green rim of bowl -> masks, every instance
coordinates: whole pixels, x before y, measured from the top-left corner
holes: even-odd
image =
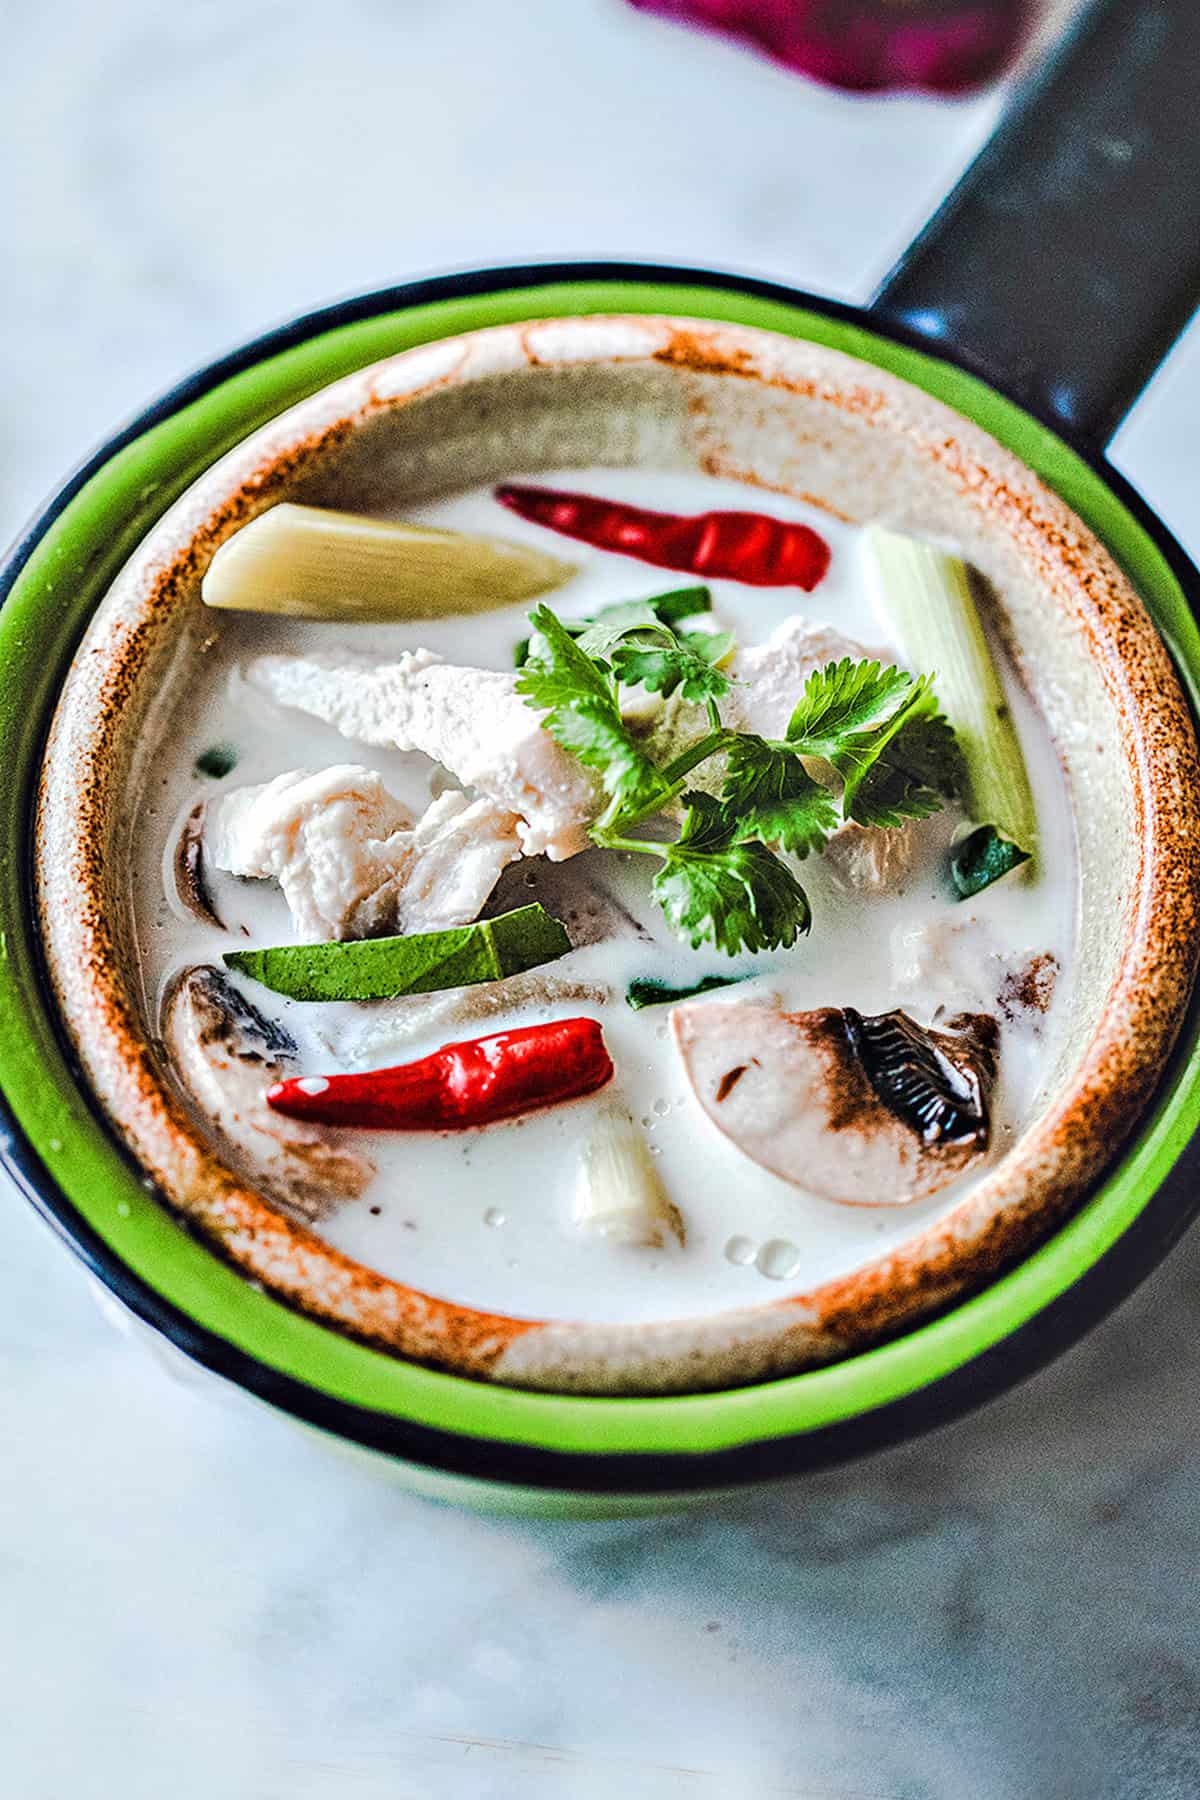
[[[809,1431],[854,1418],[912,1394],[989,1350],[1060,1296],[1110,1249],[1136,1219],[1200,1125],[1200,1056],[1180,1057],[1137,1138],[1093,1199],[1036,1252],[977,1296],[899,1339],[833,1366],[750,1388],[662,1399],[578,1398],[500,1388],[414,1366],[345,1338],[257,1290],[187,1232],[155,1197],[92,1111],[62,1051],[39,976],[29,891],[29,808],[50,709],[81,629],[120,566],[166,507],[216,458],[269,418],[329,382],[384,356],[455,333],[524,319],[605,312],[666,313],[752,325],[837,348],[907,379],[981,425],[1035,469],[1093,528],[1129,574],[1174,654],[1194,699],[1200,689],[1200,636],[1176,577],[1150,535],[1086,459],[999,394],[956,368],[836,317],[737,291],[633,281],[569,282],[440,301],[336,327],[232,376],[116,453],[68,504],[37,545],[0,615],[0,764],[8,773],[0,789],[0,1071],[8,1106],[67,1198],[114,1254],[162,1298],[257,1361],[338,1400],[462,1436],[568,1452],[702,1454]]]

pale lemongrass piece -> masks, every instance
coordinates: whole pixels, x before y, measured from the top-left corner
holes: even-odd
[[[669,1201],[642,1134],[624,1105],[609,1100],[599,1108],[584,1150],[575,1193],[574,1217],[576,1225],[583,1231],[631,1246],[662,1249],[669,1234],[682,1243],[685,1229],[677,1208]]]
[[[320,619],[381,621],[429,618],[448,613],[475,613],[526,600],[562,585],[575,571],[575,565],[521,544],[284,502],[276,505],[241,528],[218,549],[202,582],[202,599],[210,607]]]
[[[1004,837],[1032,855],[1037,839],[1036,809],[1025,764],[1010,709],[980,617],[967,564],[956,556],[916,539],[873,525],[866,531],[866,542],[875,561],[883,604],[897,632],[910,668],[933,675],[939,702],[961,745],[967,774],[966,804],[976,823],[992,825]]]

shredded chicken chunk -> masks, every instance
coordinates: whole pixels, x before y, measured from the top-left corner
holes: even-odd
[[[1034,949],[1004,950],[987,918],[973,912],[959,919],[941,919],[896,927],[890,939],[893,981],[898,992],[936,996],[940,1011],[956,1005],[994,1011],[1010,1021],[1019,1014],[1035,1032],[1053,1000],[1060,963],[1051,951]]]
[[[213,865],[244,877],[276,879],[284,894],[300,937],[335,939],[450,928],[476,919],[504,867],[520,855],[516,817],[486,800],[470,802],[464,794],[448,792],[435,799],[416,824],[374,771],[357,765],[337,765],[318,772],[290,771],[265,784],[231,790],[212,806],[205,828],[206,851]]]
[[[886,829],[876,826],[862,826],[850,821],[833,834],[825,849],[824,858],[840,887],[849,891],[882,892],[900,889],[911,873],[919,851],[923,821],[909,821],[903,825]]]
[[[541,727],[539,712],[529,707],[516,690],[516,675],[447,664],[424,649],[382,664],[354,657],[267,655],[253,659],[246,670],[250,682],[276,702],[299,709],[334,726],[342,735],[367,744],[423,752],[444,767],[460,782],[516,816],[520,847],[526,855],[544,853],[556,861],[577,853],[587,842],[587,827],[599,810],[597,784]]]
[[[872,651],[826,627],[815,625],[797,614],[787,618],[765,642],[738,651],[727,670],[734,683],[722,704],[722,717],[734,729],[769,737],[782,737],[811,672],[848,657],[855,661],[874,656],[887,663],[887,655]]]

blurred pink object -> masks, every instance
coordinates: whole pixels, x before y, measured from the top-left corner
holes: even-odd
[[[842,0],[630,0],[640,9],[741,38],[789,66],[827,84],[850,90],[915,89],[950,94],[973,88],[1001,74],[1021,49],[1038,8],[1034,0]]]

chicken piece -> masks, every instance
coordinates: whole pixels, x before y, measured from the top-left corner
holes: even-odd
[[[503,869],[522,856],[518,818],[485,799],[471,801],[462,793],[449,791],[434,799],[412,828],[412,858],[403,877],[397,922],[388,929],[413,932],[446,929],[472,922],[479,916]]]
[[[248,681],[279,704],[299,709],[334,726],[342,735],[370,745],[422,752],[443,766],[460,782],[517,816],[517,832],[523,853],[563,860],[586,846],[588,826],[600,810],[599,784],[539,724],[543,714],[528,706],[517,691],[515,674],[448,665],[427,650],[416,650],[386,664],[353,657],[266,655],[252,659],[246,670]]]
[[[207,1116],[254,1181],[287,1209],[310,1223],[323,1217],[339,1202],[359,1197],[376,1172],[372,1162],[342,1145],[327,1128],[287,1117],[266,1106],[266,1090],[286,1073],[299,1051],[287,1032],[250,1005],[222,972],[203,964],[182,971],[168,991],[163,1006],[163,1036],[177,1074],[201,1111]]]
[[[672,1026],[690,1085],[709,1119],[750,1159],[806,1191],[849,1205],[901,1205],[937,1192],[983,1155],[988,1144],[988,1106],[995,1073],[996,1024],[988,1015],[959,1015],[944,1032],[926,1031],[901,1011],[868,1018],[848,1008],[789,1013],[757,1001],[684,1004],[672,1010]]]
[[[835,832],[826,845],[824,858],[840,887],[851,891],[872,892],[897,891],[905,884],[921,851],[923,821],[909,821],[902,826],[887,828],[847,823]]]
[[[722,703],[722,718],[732,728],[770,738],[782,738],[811,672],[846,658],[855,661],[874,658],[886,664],[893,659],[883,652],[870,650],[832,630],[795,615],[785,619],[767,641],[738,651],[727,670],[734,684]]]
[[[996,948],[991,933],[976,916],[957,918],[939,918],[921,923],[906,923],[896,927],[890,937],[891,964],[894,987],[902,994],[911,995],[924,1004],[993,1006],[1010,965]]]
[[[340,939],[447,928],[474,921],[505,866],[520,855],[515,815],[452,791],[438,797],[415,824],[375,771],[356,765],[337,765],[318,772],[290,771],[265,784],[232,790],[210,805],[205,834],[208,858],[215,866],[244,877],[276,879],[287,900],[299,937]]]

